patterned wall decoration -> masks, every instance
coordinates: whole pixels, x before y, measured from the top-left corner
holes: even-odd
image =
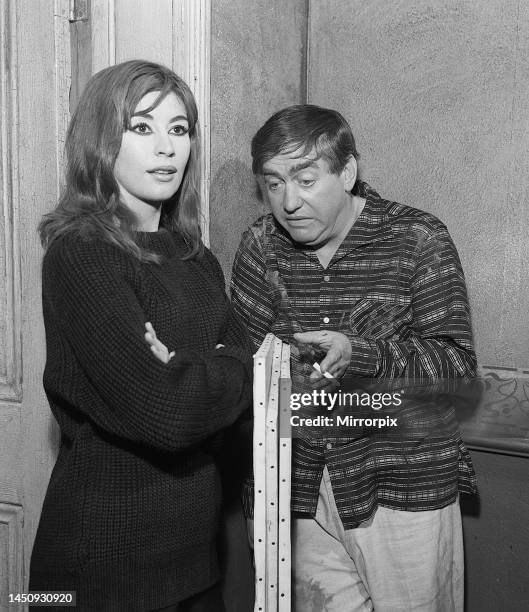
[[[458,414],[462,436],[470,448],[495,450],[512,454],[529,455],[529,369],[521,369],[482,365],[478,372],[479,377],[476,382],[472,395],[477,401],[458,406]]]

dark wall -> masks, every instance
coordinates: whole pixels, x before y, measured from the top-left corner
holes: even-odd
[[[223,268],[227,281],[230,277],[232,261],[243,231],[260,215],[267,211],[258,198],[251,169],[250,141],[256,131],[272,113],[287,105],[304,102],[305,96],[305,59],[308,0],[216,0],[212,4],[211,89],[211,174],[210,197],[210,243]],[[222,553],[224,570],[224,593],[229,612],[248,612],[253,609],[253,569],[247,541],[245,522],[236,499],[230,505],[224,518]]]
[[[529,458],[502,455],[495,453],[471,451],[472,457],[478,477],[480,492],[479,504],[469,498],[462,501],[465,550],[466,591],[467,612],[518,612],[529,609],[529,569],[528,565],[529,543]]]
[[[308,101],[340,110],[351,123],[358,142],[363,177],[385,196],[436,214],[446,223],[460,254],[467,278],[478,361],[489,366],[529,369],[529,322],[526,310],[529,299],[529,173],[529,73],[527,69],[529,42],[529,5],[513,0],[462,2],[458,0],[429,0],[398,2],[350,0],[310,0]],[[529,610],[527,557],[529,550],[529,458],[473,451],[481,497],[480,507],[464,516],[468,612],[485,612]],[[520,405],[527,415],[526,399]]]
[[[529,367],[529,327],[525,305],[529,298],[529,217],[527,213],[529,148],[529,72],[525,69],[529,40],[529,7],[514,0],[494,0],[476,3],[446,0],[396,2],[349,0],[215,0],[212,10],[211,141],[211,245],[228,276],[241,232],[265,209],[257,198],[250,167],[249,140],[267,117],[283,106],[306,101],[331,106],[343,112],[357,134],[363,175],[386,196],[435,213],[447,224],[460,253],[468,281],[479,361],[491,366]],[[529,550],[529,459],[485,452],[472,451],[481,492],[480,504],[463,502],[466,551],[467,612],[519,611],[529,609],[527,554]],[[229,612],[248,612],[253,588],[241,516],[233,511],[227,518],[229,551],[226,590],[231,602]]]
[[[250,142],[253,135],[271,114],[285,106],[303,102],[305,95],[305,61],[307,14],[307,0],[216,0],[212,5],[211,94],[211,175],[210,198],[210,243],[228,278],[230,274],[232,261],[242,233],[259,215],[267,211],[258,200],[251,171]]]
[[[526,304],[529,298],[529,172],[529,73],[527,66],[529,43],[529,4],[513,0],[491,0],[475,2],[456,0],[408,0],[399,2],[351,0],[312,0],[310,5],[308,101],[340,110],[350,122],[357,138],[363,176],[386,197],[436,214],[448,227],[458,249],[467,279],[479,362],[487,365],[524,368],[529,365],[529,328]]]

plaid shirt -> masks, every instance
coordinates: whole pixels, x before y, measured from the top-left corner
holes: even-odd
[[[434,215],[383,199],[365,183],[360,183],[359,195],[366,198],[365,207],[326,268],[322,267],[315,253],[293,242],[270,214],[262,217],[245,232],[234,261],[232,281],[232,299],[235,308],[246,324],[257,347],[269,331],[290,343],[294,332],[327,329],[343,332],[352,344],[352,359],[344,378],[365,377],[382,381],[435,381],[475,376],[476,362],[472,344],[469,310],[463,273],[456,250],[445,226]],[[461,441],[452,407],[447,407],[441,418],[444,428],[431,427],[426,435],[389,435],[385,431],[353,438],[298,437],[293,439],[292,511],[315,515],[322,470],[327,464],[338,509],[345,528],[352,528],[373,515],[378,504],[394,509],[418,511],[443,507],[455,500],[458,492],[476,493],[476,482],[469,453]],[[293,384],[306,378],[311,369],[294,356],[292,363]],[[429,414],[440,413],[434,404],[424,403],[424,411]],[[245,499],[246,510],[251,514],[251,499]]]

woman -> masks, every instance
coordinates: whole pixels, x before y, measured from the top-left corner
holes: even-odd
[[[169,69],[145,61],[131,61],[99,71],[88,83],[70,123],[66,144],[68,164],[65,190],[56,209],[42,220],[39,231],[46,251],[43,263],[43,304],[47,346],[44,386],[53,412],[61,428],[61,448],[47,491],[31,561],[30,590],[76,590],[78,610],[146,611],[170,607],[173,611],[224,610],[215,584],[219,577],[215,546],[221,496],[218,469],[213,456],[214,434],[231,425],[249,406],[251,394],[251,348],[246,333],[233,314],[224,292],[224,280],[217,259],[201,244],[199,224],[199,141],[196,103],[187,85]],[[144,337],[146,321],[153,325],[161,342],[175,351],[165,363],[154,355]]]

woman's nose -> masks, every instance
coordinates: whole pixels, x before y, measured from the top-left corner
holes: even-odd
[[[156,154],[159,155],[173,156],[175,152],[174,144],[169,134],[165,133],[161,133],[157,135],[156,146]]]

